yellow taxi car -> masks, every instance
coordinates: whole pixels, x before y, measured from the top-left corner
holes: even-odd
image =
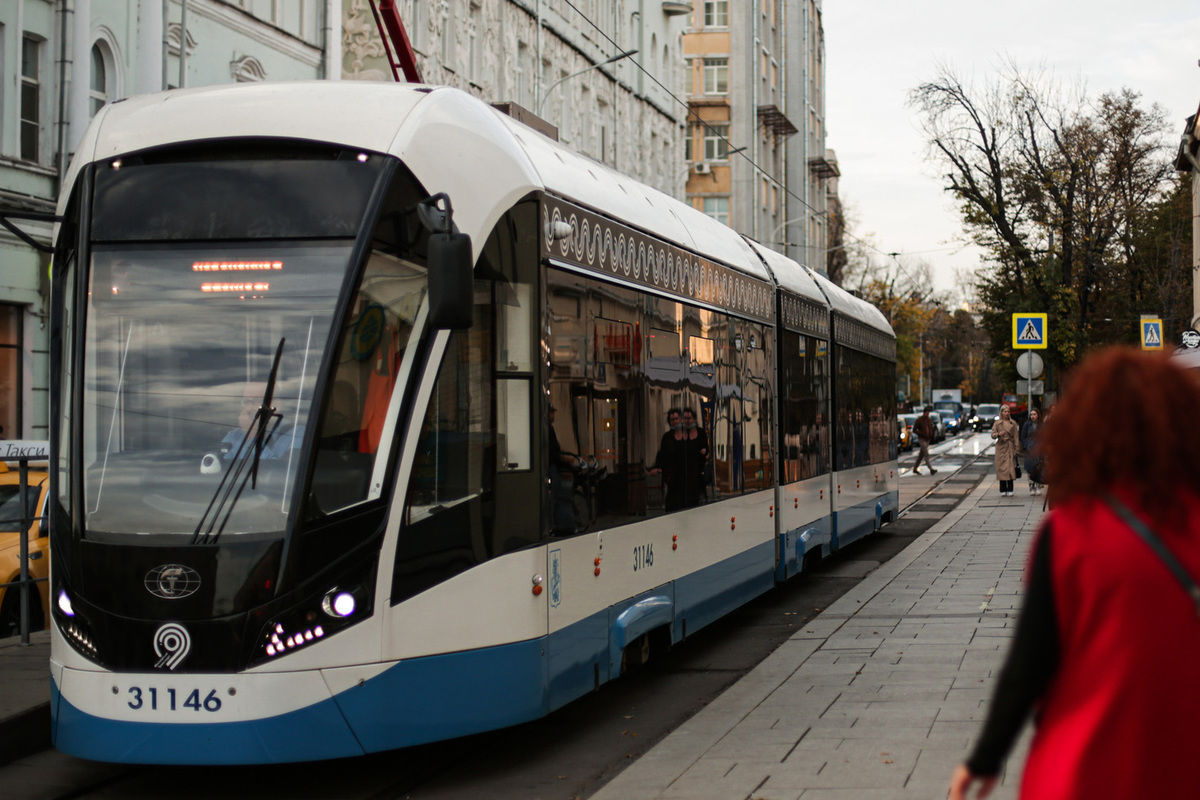
[[[20,539],[21,517],[19,487],[19,471],[16,465],[0,462],[0,585],[20,581]],[[27,473],[28,485],[28,516],[34,519],[27,534],[29,558],[29,577],[47,579],[49,572],[49,533],[37,518],[44,514],[48,487],[48,473],[43,469],[29,469]],[[20,613],[20,593],[17,586],[0,586],[0,638],[19,635]],[[44,580],[36,585],[37,594],[31,596],[30,617],[30,631],[42,630],[48,617],[49,603],[49,583]]]
[[[902,451],[910,451],[913,447],[913,434],[911,425],[906,420],[903,415],[898,415],[897,420],[899,436],[899,449]]]

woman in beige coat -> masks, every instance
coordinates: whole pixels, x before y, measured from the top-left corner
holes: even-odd
[[[1002,496],[1013,496],[1019,437],[1019,426],[1011,419],[1010,410],[1007,406],[1002,406],[999,417],[992,427],[991,436],[996,441],[994,449],[995,470],[1000,486]]]

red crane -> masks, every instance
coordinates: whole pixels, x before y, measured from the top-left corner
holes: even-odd
[[[394,77],[397,82],[401,81],[400,75],[403,71],[405,81],[411,83],[422,83],[416,60],[416,56],[394,0],[370,0],[372,11],[383,42]]]

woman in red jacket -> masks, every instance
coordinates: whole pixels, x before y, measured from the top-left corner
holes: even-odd
[[[1051,509],[1035,538],[1017,630],[998,682],[985,725],[968,760],[954,772],[949,797],[988,797],[1007,754],[1028,716],[1035,712],[1036,729],[1021,784],[1021,800],[1083,798],[1200,798],[1200,773],[1193,764],[1196,725],[1200,717],[1200,599],[1193,600],[1184,585],[1200,576],[1200,390],[1193,375],[1162,358],[1127,349],[1110,349],[1089,357],[1071,376],[1068,391],[1041,436],[1048,457]],[[1157,537],[1169,555],[1160,556],[1136,529]]]

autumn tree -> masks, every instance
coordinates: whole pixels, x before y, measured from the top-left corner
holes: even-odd
[[[1147,313],[1176,318],[1180,279],[1187,276],[1162,255],[1180,244],[1149,233],[1152,224],[1172,230],[1169,219],[1173,213],[1170,152],[1165,145],[1165,114],[1159,106],[1143,107],[1137,94],[1124,90],[1089,101],[1080,87],[1066,87],[1009,66],[1003,76],[982,89],[967,85],[947,69],[913,91],[909,100],[920,116],[934,162],[944,169],[945,188],[957,201],[967,237],[988,255],[977,284],[993,354],[1008,368],[1016,358],[1011,349],[1011,313],[1044,311],[1050,315],[1050,361],[1062,367],[1075,362],[1086,349],[1102,344],[1136,339],[1138,315]]]

